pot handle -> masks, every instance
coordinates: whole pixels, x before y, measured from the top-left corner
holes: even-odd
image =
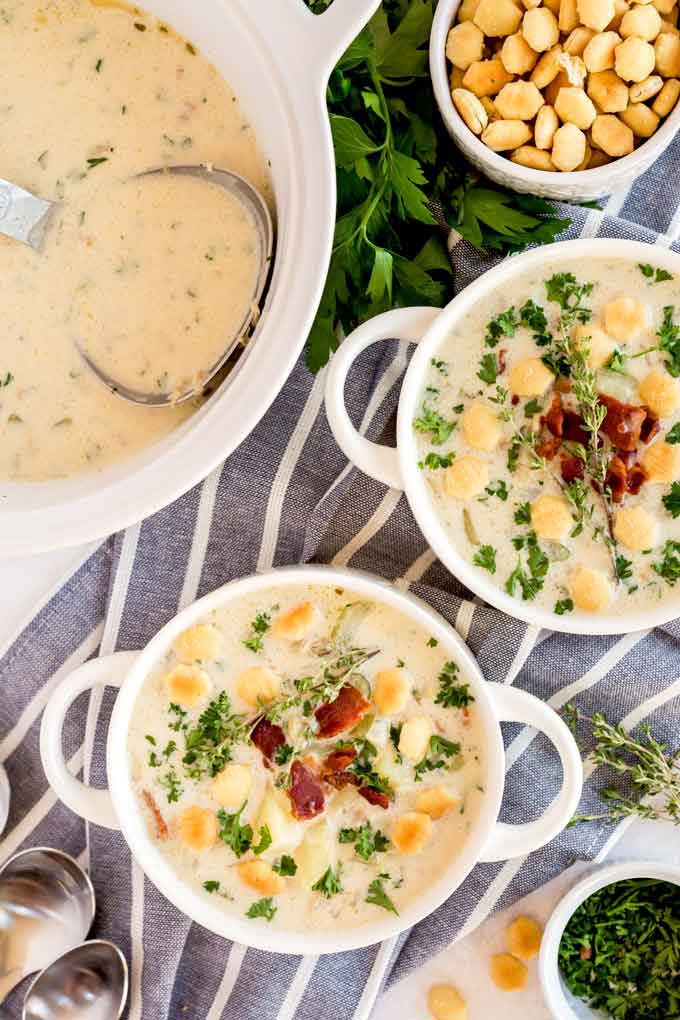
[[[351,365],[365,349],[375,343],[387,339],[397,339],[418,343],[440,313],[441,309],[425,306],[395,309],[381,314],[362,324],[343,341],[331,361],[328,372],[325,393],[326,412],[331,429],[338,444],[350,461],[371,477],[395,489],[404,489],[397,450],[368,440],[355,429],[347,411],[345,401],[345,385]]]
[[[560,792],[542,815],[533,822],[515,825],[497,822],[479,858],[484,862],[496,862],[527,855],[545,845],[564,829],[576,811],[581,795],[583,780],[583,765],[576,743],[569,729],[554,710],[532,695],[519,689],[496,683],[487,683],[487,689],[490,694],[500,721],[520,723],[534,727],[547,736],[559,753],[563,771],[563,783]]]
[[[49,699],[43,714],[40,736],[40,750],[43,767],[49,783],[61,801],[74,812],[88,821],[112,829],[121,829],[108,789],[93,789],[72,775],[67,767],[62,748],[62,732],[66,715],[71,705],[80,694],[92,688],[108,686],[119,688],[137,656],[138,652],[119,652],[115,654],[90,660],[75,670],[58,686]]]

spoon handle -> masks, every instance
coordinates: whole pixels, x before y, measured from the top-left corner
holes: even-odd
[[[0,179],[0,233],[24,243],[39,251],[42,244],[49,217],[49,213],[54,203],[40,198],[8,181]]]

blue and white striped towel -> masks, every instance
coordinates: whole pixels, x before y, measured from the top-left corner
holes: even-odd
[[[246,442],[200,486],[147,521],[107,540],[40,612],[0,661],[0,758],[7,766],[14,794],[9,822],[0,846],[0,862],[19,848],[39,844],[60,846],[87,861],[99,897],[95,933],[120,943],[131,964],[131,1019],[140,1020],[356,1020],[367,1017],[384,982],[394,982],[497,909],[503,908],[565,869],[572,860],[597,858],[620,832],[593,824],[568,830],[547,847],[525,859],[478,866],[455,895],[433,915],[397,940],[366,950],[317,959],[268,955],[220,939],[187,920],[163,899],[132,860],[121,835],[84,824],[54,799],[41,770],[38,747],[39,717],[49,692],[72,667],[96,654],[141,647],[183,605],[227,581],[270,566],[313,560],[365,568],[408,587],[442,613],[469,643],[488,679],[524,687],[557,708],[573,700],[588,714],[597,709],[631,727],[648,718],[659,737],[676,743],[680,724],[680,628],[676,621],[658,630],[622,638],[573,637],[538,631],[477,603],[428,551],[403,497],[351,470],[332,439],[323,411],[323,374],[313,380],[300,361],[276,403]],[[575,207],[563,209],[573,221],[570,236],[603,235],[670,245],[680,229],[679,141],[629,192],[612,196],[602,212]],[[365,354],[349,387],[352,414],[371,438],[388,437],[408,350],[389,345]],[[543,739],[511,726],[506,732],[508,775],[503,818],[521,821],[523,792],[530,788],[537,813],[551,800],[559,783],[559,765]],[[72,768],[96,784],[104,782],[104,748],[110,697],[79,700],[68,718],[64,746]],[[456,251],[459,287],[489,266],[489,261],[462,244]],[[588,776],[582,808],[589,813],[597,805],[597,788],[612,781],[601,768]],[[6,1003],[7,1017],[20,1015],[20,991]]]

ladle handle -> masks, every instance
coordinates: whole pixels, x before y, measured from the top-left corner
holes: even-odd
[[[63,753],[62,738],[65,717],[70,707],[80,694],[93,688],[109,686],[119,688],[137,656],[138,652],[120,652],[115,654],[91,660],[72,672],[56,689],[50,698],[43,713],[40,737],[40,750],[43,767],[49,783],[61,801],[74,812],[88,821],[112,829],[120,829],[120,824],[108,789],[96,789],[75,778],[69,770]]]
[[[0,179],[0,233],[29,245],[37,250],[41,246],[48,221],[48,214],[54,203],[40,198],[7,180]]]

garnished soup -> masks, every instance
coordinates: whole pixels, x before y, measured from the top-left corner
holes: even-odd
[[[133,781],[150,834],[181,880],[231,913],[290,930],[354,928],[377,921],[385,911],[397,914],[442,874],[463,845],[478,816],[486,775],[481,726],[469,680],[430,634],[393,609],[341,589],[314,586],[273,588],[224,607],[179,635],[138,696],[128,743]]]
[[[56,202],[41,253],[0,234],[0,274],[4,333],[0,353],[0,481],[42,481],[99,469],[133,455],[173,431],[200,405],[198,401],[167,409],[137,407],[110,393],[85,367],[77,343],[118,382],[146,393],[177,393],[201,382],[245,317],[259,263],[255,225],[236,201],[216,186],[174,176],[138,178],[146,170],[180,164],[210,164],[240,173],[265,195],[269,194],[264,162],[251,129],[227,83],[193,44],[139,8],[106,0],[3,0],[0,12],[0,117],[3,133],[2,177]]]
[[[654,248],[650,248],[650,264],[636,264],[619,258],[560,263],[560,272],[532,270],[513,282],[512,296],[497,291],[464,317],[430,362],[415,427],[420,461],[439,520],[457,551],[512,597],[552,609],[558,616],[574,612],[639,612],[667,596],[680,577],[680,322],[676,313],[680,287],[672,274],[654,265]]]

